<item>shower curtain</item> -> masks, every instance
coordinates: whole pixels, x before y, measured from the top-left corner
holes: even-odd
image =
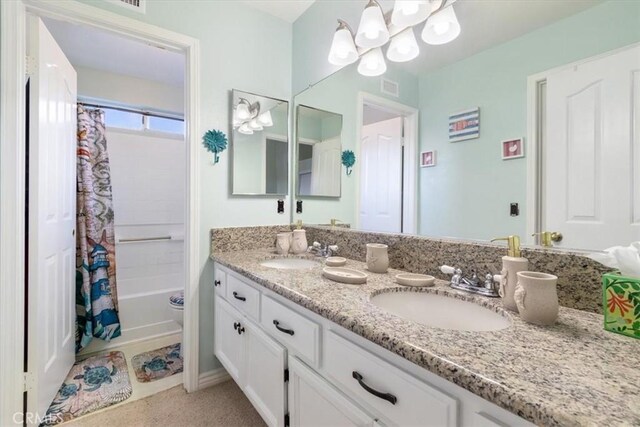
[[[120,336],[120,323],[118,314],[115,254],[114,217],[109,162],[105,134],[104,111],[97,109],[91,109],[78,105],[77,162],[77,206],[76,271],[76,311],[77,315],[76,342],[76,352],[86,347],[94,336],[106,340]]]

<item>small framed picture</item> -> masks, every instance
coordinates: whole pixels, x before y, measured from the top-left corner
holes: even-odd
[[[449,142],[455,142],[478,138],[480,135],[480,108],[478,107],[452,114],[449,117]]]
[[[520,158],[524,157],[524,138],[520,138],[516,139],[512,139],[501,141],[501,147],[502,159],[505,160]]]
[[[427,151],[421,152],[420,161],[420,167],[432,167],[436,165],[436,151],[434,150],[430,150],[432,151]]]

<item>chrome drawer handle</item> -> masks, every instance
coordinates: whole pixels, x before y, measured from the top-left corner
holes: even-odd
[[[365,383],[364,384],[363,376],[356,371],[352,371],[352,377],[357,380],[360,386],[368,392],[372,394],[377,397],[387,401],[394,405],[397,403],[397,399],[393,394],[380,392],[370,387]]]
[[[238,296],[238,293],[234,291],[233,293],[233,297],[236,299],[240,300],[241,301],[246,301],[246,298],[244,297]]]
[[[277,320],[273,320],[273,323],[278,330],[286,334],[288,334],[292,336],[294,335],[294,330],[290,329],[283,328],[279,326],[279,321]]]

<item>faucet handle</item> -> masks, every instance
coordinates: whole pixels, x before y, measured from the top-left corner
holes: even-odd
[[[442,265],[440,268],[440,269],[442,273],[451,275],[456,274],[456,268],[451,266],[446,265]]]

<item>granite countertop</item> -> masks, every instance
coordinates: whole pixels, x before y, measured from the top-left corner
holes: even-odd
[[[402,357],[536,424],[549,426],[566,425],[640,425],[640,340],[617,335],[603,330],[603,317],[597,314],[561,307],[557,324],[551,327],[539,327],[523,322],[517,314],[501,310],[501,300],[472,295],[451,289],[446,282],[438,280],[433,288],[406,288],[395,283],[394,276],[402,271],[390,269],[387,274],[370,274],[365,285],[344,285],[322,278],[321,271],[324,265],[304,270],[279,270],[261,266],[260,261],[278,256],[271,249],[253,251],[213,252],[211,259],[241,274],[297,304],[318,314]],[[437,329],[412,322],[388,313],[370,303],[371,296],[388,289],[403,291],[432,292],[473,301],[511,318],[512,326],[504,330],[489,332],[473,332]],[[347,267],[365,271],[365,263],[348,260]]]

